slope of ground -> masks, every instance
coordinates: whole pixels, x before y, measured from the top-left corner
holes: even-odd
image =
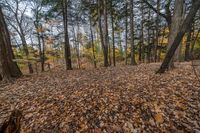
[[[162,75],[154,74],[160,64],[156,64],[133,66],[102,68],[91,70],[75,70],[66,72],[60,69],[34,76],[21,78],[15,81],[15,83],[0,88],[0,123],[2,123],[12,109],[17,108],[23,111],[24,116],[22,124],[22,127],[25,132],[43,132],[47,133],[66,132],[93,132],[98,133],[103,132],[107,133],[116,132],[131,132],[135,133],[140,132],[200,132],[200,85],[195,76],[189,63],[185,63],[178,66],[179,67]]]

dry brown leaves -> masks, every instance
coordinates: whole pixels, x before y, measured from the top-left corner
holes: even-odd
[[[200,132],[200,84],[196,79],[191,67],[189,64],[181,64],[174,70],[162,75],[156,75],[155,72],[159,65],[160,64],[155,64],[145,65],[143,64],[138,66],[133,66],[102,68],[91,70],[80,70],[66,71],[59,69],[52,72],[44,73],[40,75],[34,75],[30,77],[24,77],[18,80],[13,84],[8,85],[0,89],[0,122],[1,124],[13,108],[17,108],[23,111],[24,116],[22,124],[23,130],[25,132],[78,132],[110,133],[113,132],[137,133],[142,132]]]

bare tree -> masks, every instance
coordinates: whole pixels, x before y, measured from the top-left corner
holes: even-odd
[[[10,14],[5,16],[7,17],[6,18],[8,23],[18,34],[21,40],[22,46],[23,46],[23,50],[26,56],[27,61],[29,58],[29,53],[28,46],[26,40],[26,36],[29,31],[30,33],[30,23],[29,18],[25,13],[27,10],[28,3],[23,3],[23,8],[21,8],[22,2],[24,1],[20,0],[13,0],[10,2],[6,0],[5,3],[5,9],[7,9],[8,10]],[[30,74],[31,73],[33,73],[32,63],[28,62],[28,66]]]

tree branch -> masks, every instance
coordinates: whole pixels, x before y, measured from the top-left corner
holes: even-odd
[[[169,19],[167,15],[162,13],[155,8],[152,6],[154,5],[152,5],[146,0],[142,0],[146,5],[156,13],[158,14],[167,20]]]

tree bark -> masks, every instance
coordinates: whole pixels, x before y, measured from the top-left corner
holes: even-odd
[[[44,72],[45,70],[44,71],[45,59],[45,46],[44,33],[42,31],[41,35],[42,45],[42,61],[41,59],[42,70],[40,71]],[[42,26],[41,25],[41,27],[42,27]]]
[[[178,32],[180,28],[183,21],[183,10],[184,0],[176,0],[175,3],[174,15],[172,17],[172,21],[169,34],[168,45],[167,50],[169,50],[171,48],[172,44],[173,43]],[[174,57],[171,61],[169,67],[172,68],[174,67],[174,63],[172,63],[176,60],[178,60],[178,56],[180,51],[180,46],[176,51],[176,56],[174,56]]]
[[[157,48],[159,44],[159,19],[160,21],[159,16],[157,13],[156,20],[156,40],[154,52],[154,60],[156,63],[158,59]],[[157,0],[157,11],[160,12],[160,0]]]
[[[129,64],[128,63],[128,58],[127,60],[128,56],[127,58],[128,54],[127,52],[128,44],[128,3],[126,0],[126,15],[125,28],[125,65]]]
[[[196,13],[200,7],[200,0],[196,0],[193,4],[186,18],[181,26],[178,31],[177,35],[175,37],[174,41],[172,43],[171,47],[167,53],[167,54],[160,68],[157,72],[158,73],[163,73],[169,68],[169,64],[172,59],[172,58],[182,39],[192,22],[192,21],[194,18],[196,14]]]
[[[114,22],[114,17],[113,10],[112,8],[111,14],[111,18],[112,32],[112,36],[113,50],[113,65],[116,66],[116,62],[115,51],[115,35]],[[114,6],[112,4],[112,0],[111,2],[111,6]]]
[[[22,28],[20,28],[20,34],[19,35],[22,42],[23,50],[25,54],[27,60],[30,60],[29,59],[29,53],[27,43],[25,38],[25,34],[23,32]],[[32,64],[28,61],[28,63],[29,73],[33,73],[34,72],[32,66]],[[21,27],[21,25],[18,26]]]
[[[190,52],[190,59],[193,59],[193,52],[195,44],[196,41],[198,37],[200,32],[200,28],[199,28],[196,34],[196,35],[192,40],[192,42]]]
[[[133,20],[134,22],[133,16],[134,18],[133,9],[133,0],[130,0],[130,28],[131,42],[131,65],[136,65],[137,64],[135,60],[135,53],[134,38],[134,24]]]
[[[161,56],[162,50],[163,45],[162,45],[164,41],[165,37],[165,27],[164,25],[163,30],[162,37],[160,45],[160,48],[158,52],[158,62],[162,61],[161,60]]]
[[[90,25],[90,30],[91,40],[92,46],[93,56],[94,68],[97,68],[96,58],[95,53],[94,38],[93,34],[92,23],[91,16],[89,17]]]
[[[150,36],[151,38],[150,33],[150,25],[148,25],[147,34],[148,36],[147,41],[148,45],[147,56],[147,62],[150,63],[151,61],[151,50],[152,46],[150,40],[151,40]],[[150,8],[148,11],[148,21],[150,21],[150,16],[151,18],[150,13]]]
[[[81,66],[80,62],[81,64],[80,59],[80,52],[79,48],[81,40],[80,28],[79,21],[78,19],[77,22],[77,37],[75,45],[76,44],[75,48],[76,47],[77,61],[79,70],[81,67]],[[75,32],[74,33],[75,35]]]
[[[11,45],[10,37],[9,32],[7,28],[1,7],[0,8],[0,79],[3,80],[8,80],[13,77],[16,78],[20,77],[22,74],[19,68],[16,63],[17,62],[13,62],[14,56]]]
[[[105,61],[104,65],[105,67],[109,66],[108,59],[108,47],[109,43],[108,32],[108,20],[107,15],[108,17],[107,6],[107,0],[103,0],[103,6],[104,12],[103,10],[104,14],[104,25],[105,23],[104,30],[104,42],[105,46],[103,47],[105,47],[104,52],[106,59],[105,57]]]
[[[41,70],[45,70],[44,69],[42,62],[42,50],[41,45],[40,34],[38,30],[38,29],[42,27],[39,26],[38,15],[36,15],[36,21],[34,21],[34,25],[36,29],[36,31],[38,42],[39,54],[41,65]]]
[[[144,6],[142,2],[141,3],[141,8],[140,6],[141,10],[142,19],[141,22],[142,20],[141,25],[141,33],[139,47],[139,60],[140,64],[142,61],[144,64],[144,57],[145,59],[144,50],[144,7],[142,6]]]
[[[66,67],[67,70],[72,70],[71,54],[69,39],[68,32],[68,10],[67,12],[68,8],[68,1],[66,0],[62,0],[63,3],[62,4],[63,22],[64,24],[64,35],[65,41],[64,48],[64,52]]]
[[[106,11],[107,13],[106,9],[104,9],[106,5],[105,6],[105,2],[104,0],[102,4],[101,2],[103,1],[99,0],[98,1],[98,27],[99,25],[100,38],[103,51],[104,59],[104,66],[107,67],[109,66],[108,59],[108,47],[107,43],[108,39],[107,36],[108,38],[107,33],[106,35],[107,31],[107,18]],[[102,17],[101,10],[101,5],[103,5],[103,9],[104,15],[103,13],[104,17],[105,26],[104,28],[104,32],[103,32],[102,28],[101,15]],[[104,33],[105,31],[106,33]]]
[[[192,25],[190,25],[190,26],[187,37],[185,49],[185,56],[184,60],[187,61],[191,60],[190,59],[190,46],[191,42],[192,30]]]

